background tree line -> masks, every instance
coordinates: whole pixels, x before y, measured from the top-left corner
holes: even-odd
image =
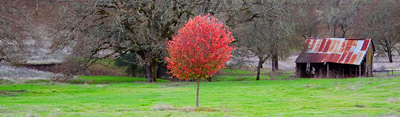
[[[119,66],[129,66],[127,71],[133,75],[145,76],[149,82],[155,82],[166,73],[166,63],[165,59],[168,55],[166,51],[166,43],[176,31],[180,27],[190,18],[209,13],[213,15],[229,27],[236,39],[233,43],[237,48],[236,55],[231,63],[243,63],[243,57],[254,57],[258,58],[257,80],[263,64],[267,61],[271,61],[272,70],[279,70],[279,60],[285,59],[292,51],[298,51],[302,48],[305,37],[373,38],[377,52],[387,56],[389,61],[393,61],[393,56],[400,53],[399,42],[399,0],[300,0],[296,1],[286,0],[195,0],[191,1],[177,0],[84,0],[59,1],[53,0],[39,0],[34,5],[36,10],[42,8],[40,4],[56,6],[48,9],[53,11],[51,23],[47,31],[53,35],[52,50],[56,52],[68,49],[70,55],[66,61],[64,74],[78,74],[86,69],[98,60],[112,58],[118,61]],[[10,62],[18,57],[23,58],[27,54],[15,52],[23,49],[23,41],[35,38],[26,38],[34,32],[25,22],[36,22],[29,17],[36,16],[32,9],[21,7],[28,4],[22,2],[4,1],[0,5],[1,14],[10,14],[0,16],[0,60]],[[14,5],[20,7],[10,7]]]

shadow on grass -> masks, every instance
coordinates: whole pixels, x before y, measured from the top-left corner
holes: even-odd
[[[79,76],[76,78],[72,79],[68,81],[68,83],[73,84],[102,84],[119,83],[140,83],[147,82],[147,79],[145,78],[133,77],[129,77],[111,76]],[[167,80],[161,79],[157,79],[157,82],[170,82]]]
[[[159,105],[152,106],[150,109],[150,111],[176,111],[189,112],[198,111],[215,112],[219,112],[222,110],[206,107],[201,107],[197,108],[189,107],[175,107],[171,105],[163,104],[157,104]]]
[[[11,97],[18,96],[18,93],[23,93],[28,91],[26,90],[3,90],[5,91],[0,91],[0,96],[4,96]]]

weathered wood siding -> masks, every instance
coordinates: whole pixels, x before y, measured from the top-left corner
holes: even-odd
[[[367,51],[366,60],[366,76],[369,77],[373,77],[373,73],[372,70],[373,66],[373,62],[374,48],[372,43],[371,43]]]

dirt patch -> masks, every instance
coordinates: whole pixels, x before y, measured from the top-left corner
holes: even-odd
[[[181,111],[186,112],[201,111],[214,112],[218,112],[221,110],[205,107],[196,108],[188,107],[175,107],[171,105],[163,104],[160,104],[156,105],[150,108],[151,111]]]
[[[162,87],[174,87],[185,86],[194,84],[189,82],[186,82],[182,83],[169,83],[165,85],[161,86]]]
[[[387,101],[392,102],[400,102],[400,98],[388,98]]]
[[[7,96],[11,97],[14,96],[18,96],[18,93],[23,93],[28,91],[26,90],[9,90],[7,91],[0,91],[0,96]]]
[[[104,84],[100,84],[95,86],[97,87],[101,88],[99,87],[104,87],[109,86],[107,84],[103,85]]]
[[[180,84],[168,84],[165,86],[176,87],[180,86]]]
[[[171,105],[159,104],[161,105],[156,105],[150,108],[151,111],[163,111],[172,110],[176,110],[174,109],[176,108]]]
[[[392,83],[379,85],[373,88],[379,88],[380,87],[392,85],[397,83],[395,82]]]
[[[303,87],[312,87],[312,85],[303,85]]]
[[[0,114],[3,114],[12,113],[14,112],[5,108],[1,108],[0,106]]]
[[[123,108],[119,108],[115,110],[118,112],[132,112],[137,111],[135,109]]]
[[[357,104],[353,106],[361,108],[365,107],[365,105],[364,105]]]

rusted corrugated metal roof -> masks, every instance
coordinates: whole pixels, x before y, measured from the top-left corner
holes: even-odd
[[[368,47],[373,44],[371,44],[371,39],[356,39],[336,38],[308,38],[305,43],[306,47],[305,48],[306,50],[302,52],[296,60],[296,63],[323,63],[328,62],[346,64],[351,64],[360,65],[362,61],[366,54]]]

